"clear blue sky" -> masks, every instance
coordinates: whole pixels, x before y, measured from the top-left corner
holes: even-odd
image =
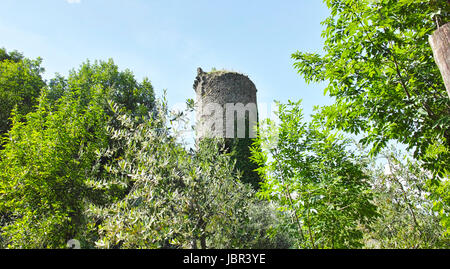
[[[138,79],[149,76],[158,96],[162,94],[162,89],[167,89],[169,104],[184,103],[186,99],[194,97],[193,84],[198,66],[207,71],[212,68],[233,70],[247,74],[258,87],[258,102],[269,103],[276,99],[282,101],[303,99],[306,114],[311,113],[313,106],[330,103],[330,99],[323,96],[323,85],[306,85],[293,67],[293,60],[289,57],[296,51],[321,52],[323,45],[321,22],[330,14],[322,0],[230,0],[224,1],[210,0],[28,0],[1,0],[2,14],[0,18],[0,46],[10,50],[18,50],[30,58],[43,57],[47,80],[57,72],[67,76],[69,70],[77,67],[87,59],[93,60],[113,58],[121,69],[130,68]]]

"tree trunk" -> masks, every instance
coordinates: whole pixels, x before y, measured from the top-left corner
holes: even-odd
[[[433,51],[435,60],[441,72],[444,82],[445,86],[450,98],[450,23],[447,23],[434,32],[429,41]]]
[[[203,249],[207,249],[206,241],[206,237],[207,236],[203,235],[201,237],[201,248]]]
[[[197,242],[197,240],[196,239],[192,239],[191,244],[191,249],[198,249]]]

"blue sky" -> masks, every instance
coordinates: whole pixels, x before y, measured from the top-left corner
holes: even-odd
[[[30,58],[42,57],[47,79],[53,77],[56,71],[66,76],[69,70],[77,67],[87,59],[93,60],[113,58],[121,69],[130,68],[138,79],[149,77],[159,97],[166,88],[169,104],[184,103],[187,98],[194,98],[193,84],[198,66],[208,72],[212,67],[242,72],[249,76],[258,88],[258,103],[270,103],[274,100],[282,101],[303,99],[306,114],[311,113],[314,105],[330,104],[330,99],[323,96],[324,85],[305,84],[294,68],[291,54],[298,50],[308,52],[321,52],[323,45],[321,22],[330,14],[322,0],[230,0],[224,1],[208,0],[26,0],[2,0],[2,14],[0,18],[0,46],[10,50],[18,50]]]

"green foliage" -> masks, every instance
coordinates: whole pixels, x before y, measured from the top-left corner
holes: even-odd
[[[9,53],[4,49],[0,49],[0,132],[0,136],[6,133],[10,128],[10,119],[12,109],[17,106],[17,114],[25,115],[29,112],[33,111],[35,105],[37,104],[36,99],[39,97],[41,89],[46,85],[41,76],[44,70],[41,66],[41,59],[32,60],[24,58],[23,55],[15,51],[10,53]]]
[[[450,237],[450,182],[447,178],[445,181],[441,182],[435,180],[431,180],[427,182],[427,188],[430,192],[430,197],[434,203],[433,204],[433,210],[438,213],[441,223],[445,230],[445,236]]]
[[[118,151],[107,158],[100,154],[100,150],[112,146],[114,137],[108,136],[108,129],[117,125],[117,120],[110,116],[115,113],[109,109],[108,103],[117,100],[123,105],[122,112],[141,122],[149,116],[148,112],[154,108],[154,99],[152,87],[148,80],[140,84],[136,83],[131,72],[119,72],[113,61],[96,63],[93,67],[88,62],[77,72],[73,71],[68,80],[58,75],[43,92],[39,99],[37,111],[29,113],[25,117],[14,111],[12,129],[4,140],[4,149],[0,154],[0,209],[2,238],[9,248],[58,248],[65,247],[67,240],[78,238],[85,247],[93,246],[96,239],[96,221],[87,218],[85,212],[88,205],[93,204],[102,205],[120,198],[124,191],[117,188],[102,192],[87,184],[105,174],[103,165],[114,159],[123,158],[123,151]]]
[[[177,137],[172,134],[169,122],[177,122],[177,118],[168,115],[165,103],[156,106],[152,86],[147,79],[137,84],[131,71],[120,72],[112,61],[83,64],[78,71],[72,71],[67,79],[57,74],[44,89],[37,103],[36,111],[23,115],[14,109],[12,116],[12,129],[4,140],[4,148],[0,153],[0,237],[2,247],[15,248],[64,248],[70,239],[80,240],[83,248],[99,247],[104,248],[209,248],[284,247],[289,246],[288,235],[267,233],[277,225],[277,215],[268,204],[255,198],[252,187],[240,182],[231,154],[217,154],[224,151],[224,141],[203,141],[199,143],[197,151],[188,151],[177,142]]]
[[[372,183],[375,195],[375,203],[379,209],[383,214],[377,221],[368,227],[365,237],[367,242],[367,247],[384,248],[404,248],[408,249],[425,248],[446,248],[450,247],[450,237],[442,235],[445,232],[440,224],[440,218],[433,211],[433,201],[428,198],[430,194],[427,190],[426,182],[431,178],[431,174],[420,168],[418,162],[408,158],[401,159],[402,155],[398,152],[385,150],[382,158],[388,161],[384,168],[374,163],[371,169],[373,176],[373,182]]]
[[[24,60],[24,56],[20,53],[17,51],[13,51],[8,53],[6,49],[2,48],[0,48],[0,61],[5,61],[7,60],[12,62],[16,62],[16,63],[21,61]]]
[[[114,116],[120,120],[120,126],[109,129],[109,135],[114,141],[112,145],[123,145],[123,147],[107,147],[100,152],[109,157],[116,151],[124,151],[123,158],[113,160],[105,165],[106,174],[101,181],[95,180],[89,182],[93,187],[100,190],[119,188],[126,190],[125,196],[106,206],[91,205],[89,212],[92,217],[100,221],[99,231],[100,237],[95,244],[100,248],[238,248],[257,246],[278,246],[281,239],[271,239],[267,237],[263,227],[257,226],[259,222],[255,222],[250,211],[255,207],[262,207],[261,203],[255,200],[251,187],[240,182],[234,170],[233,162],[228,154],[217,154],[223,150],[223,143],[215,140],[203,140],[198,144],[195,152],[187,152],[170,133],[166,116],[166,106],[162,103],[157,112],[159,116],[142,124],[119,112]],[[266,217],[261,219],[270,223],[270,218]],[[121,111],[115,107],[113,111]]]
[[[434,61],[428,38],[436,28],[436,19],[442,23],[449,21],[450,15],[450,5],[445,1],[414,0],[408,1],[386,0],[379,1],[339,0],[326,0],[332,15],[322,23],[326,28],[322,35],[325,39],[324,55],[297,52],[292,56],[296,61],[295,66],[308,82],[328,81],[329,85],[324,92],[336,99],[335,103],[322,109],[321,114],[329,126],[355,134],[362,133],[365,137],[361,142],[366,145],[372,144],[372,154],[376,155],[392,138],[414,149],[414,156],[421,159],[429,170],[442,177],[449,172],[450,155],[448,149],[433,156],[425,156],[430,147],[443,146],[450,149],[450,103],[439,70]]]
[[[251,184],[254,189],[258,191],[261,179],[257,172],[255,171],[258,167],[258,165],[250,160],[252,154],[249,148],[254,144],[254,139],[248,138],[236,138],[234,139],[225,139],[226,150],[231,154],[232,160],[237,161],[235,166],[236,170],[242,173],[241,181],[245,183]]]
[[[370,223],[377,215],[375,207],[371,202],[372,196],[368,182],[368,176],[363,172],[364,164],[360,158],[346,149],[348,142],[338,135],[322,128],[317,122],[304,123],[300,103],[290,103],[286,105],[280,103],[278,114],[280,121],[279,127],[267,119],[268,129],[262,129],[253,149],[253,160],[261,166],[258,170],[265,180],[259,193],[260,197],[277,202],[279,210],[286,212],[292,216],[291,229],[296,226],[296,233],[292,234],[296,240],[296,246],[302,248],[349,248],[362,246],[363,233],[358,225]]]
[[[316,82],[325,81],[329,83],[324,93],[336,99],[334,104],[322,108],[319,114],[320,119],[326,123],[328,127],[363,136],[362,145],[371,145],[371,156],[375,156],[392,140],[405,144],[414,154],[414,158],[420,160],[421,166],[431,172],[435,177],[430,184],[431,196],[436,202],[435,208],[439,213],[446,230],[450,229],[449,214],[448,183],[450,156],[450,101],[446,92],[440,72],[434,60],[428,39],[438,26],[450,21],[450,4],[446,1],[414,0],[405,1],[387,0],[375,1],[343,0],[325,0],[331,11],[331,16],[323,22],[325,29],[322,35],[325,39],[324,55],[298,52],[291,56],[296,60],[295,66],[307,82]]]
[[[13,126],[5,140],[5,147],[0,154],[0,214],[8,220],[2,224],[1,231],[2,237],[8,240],[8,248],[59,248],[64,247],[67,241],[80,235],[86,228],[86,222],[82,214],[85,200],[88,195],[88,190],[85,185],[85,180],[91,176],[92,165],[96,158],[95,151],[107,141],[102,130],[106,118],[101,108],[93,99],[86,109],[79,100],[70,96],[62,98],[56,107],[51,107],[47,101],[45,91],[39,100],[39,106],[36,112],[28,113],[25,123],[19,114],[14,113],[13,119]]]
[[[110,100],[121,106],[134,117],[146,117],[153,108],[155,99],[152,85],[148,78],[144,78],[142,82],[138,83],[134,77],[133,73],[128,69],[121,71],[111,58],[109,61],[97,61],[92,64],[88,61],[82,64],[78,70],[72,70],[67,80],[58,74],[49,84],[49,95],[51,99],[56,100],[67,92],[72,92],[77,94],[85,104],[89,103],[92,92],[99,88],[106,100]],[[109,111],[107,102],[103,102],[104,111]]]
[[[242,173],[241,181],[245,183],[251,184],[255,190],[258,190],[261,182],[261,178],[256,170],[258,169],[258,165],[251,160],[252,153],[250,149],[255,141],[253,138],[250,138],[250,129],[252,126],[250,123],[248,115],[245,115],[245,138],[238,138],[236,135],[235,138],[225,138],[225,147],[227,152],[231,155],[232,159],[236,162],[235,166],[236,170]],[[237,129],[237,123],[236,121],[233,128]]]

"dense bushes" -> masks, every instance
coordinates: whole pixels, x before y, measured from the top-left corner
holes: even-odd
[[[314,121],[308,124],[303,121],[302,111],[298,103],[290,103],[286,105],[280,104],[278,114],[280,121],[279,126],[275,126],[273,122],[268,121],[256,142],[253,159],[262,167],[258,169],[265,180],[259,195],[265,199],[276,201],[280,210],[289,212],[292,216],[292,223],[295,227],[296,248],[342,248],[361,247],[363,235],[360,225],[369,225],[377,215],[376,208],[371,202],[372,198],[369,182],[369,176],[364,173],[365,164],[360,157],[347,150],[349,142],[339,135],[322,128]]]
[[[48,89],[44,89],[36,102],[38,104],[35,112],[31,112],[24,116],[15,109],[12,114],[12,129],[4,139],[4,149],[0,155],[0,195],[0,211],[4,220],[2,229],[3,237],[8,240],[8,246],[21,248],[64,247],[68,240],[79,237],[90,224],[90,220],[86,219],[84,214],[86,203],[97,200],[103,197],[88,186],[87,182],[101,174],[102,167],[93,166],[98,160],[98,150],[109,146],[110,139],[106,132],[107,126],[114,122],[105,106],[110,98],[106,93],[111,93],[110,89],[96,80],[106,73],[101,82],[105,84],[114,83],[118,88],[125,87],[129,92],[126,98],[120,99],[125,107],[131,102],[143,100],[142,105],[148,110],[152,109],[152,104],[146,101],[153,96],[147,92],[143,95],[135,88],[141,86],[132,80],[132,75],[127,71],[128,79],[123,82],[110,75],[112,69],[117,71],[117,67],[111,62],[102,62],[92,68],[87,63],[77,72],[73,71],[66,87],[56,99],[53,86]],[[91,81],[83,87],[79,86],[83,80]],[[129,114],[137,116],[135,111],[125,110]],[[148,88],[148,82],[144,81],[144,85]],[[144,110],[140,117],[145,115]]]

